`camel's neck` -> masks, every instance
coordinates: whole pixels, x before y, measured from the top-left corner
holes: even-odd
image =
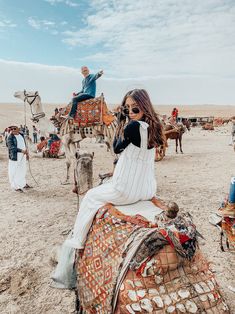
[[[26,145],[30,152],[36,153],[37,152],[37,148],[36,144],[33,144],[31,140],[32,139],[30,139],[26,137],[25,139],[26,141]]]
[[[48,134],[55,133],[56,133],[56,129],[52,123],[48,118],[44,117],[40,119],[39,118],[38,126],[40,131],[40,135],[44,136],[48,136]]]

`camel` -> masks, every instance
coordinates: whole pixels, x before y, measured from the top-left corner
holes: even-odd
[[[177,123],[176,125],[172,124],[166,124],[164,128],[165,136],[166,136],[166,140],[171,139],[175,139],[176,143],[176,153],[178,153],[178,143],[179,141],[180,151],[183,155],[182,144],[182,137],[186,130],[190,131],[190,122],[186,119],[184,119],[183,118],[182,123]]]
[[[33,143],[31,138],[27,135],[25,136],[26,146],[27,147],[30,153],[38,154],[36,153],[38,153],[37,144]]]
[[[165,145],[156,148],[156,150],[155,161],[159,161],[163,159],[165,155],[166,149],[168,147],[167,140],[170,139],[175,139],[176,147],[176,153],[178,153],[178,143],[179,141],[180,151],[183,155],[182,144],[182,137],[185,132],[186,129],[186,127],[189,132],[190,130],[190,123],[187,119],[183,119],[182,123],[173,124],[171,123],[168,124],[164,124],[164,132],[166,139],[166,141]]]
[[[68,184],[70,177],[70,168],[72,164],[75,169],[75,155],[77,147],[79,147],[79,143],[85,138],[96,138],[96,136],[102,134],[105,138],[106,143],[112,148],[111,142],[112,143],[114,137],[116,126],[116,120],[112,122],[109,126],[103,124],[87,127],[77,127],[71,124],[69,124],[67,120],[63,120],[62,124],[57,125],[59,122],[58,120],[55,126],[47,117],[45,113],[41,102],[41,98],[38,91],[18,91],[14,93],[14,97],[21,99],[25,105],[29,105],[30,107],[32,117],[32,121],[37,124],[40,131],[42,135],[46,136],[51,133],[57,134],[58,125],[60,128],[60,132],[59,136],[61,139],[65,151],[67,171],[66,175],[66,179],[64,184]],[[101,101],[103,101],[103,97],[101,97]]]
[[[73,192],[79,195],[83,194],[93,187],[93,163],[94,151],[93,153],[89,153],[85,151],[79,150],[78,150],[75,155],[76,159],[76,165],[74,171],[74,182],[75,186],[74,187]]]

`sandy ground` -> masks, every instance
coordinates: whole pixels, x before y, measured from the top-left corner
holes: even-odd
[[[23,194],[18,194],[10,190],[7,175],[8,160],[6,147],[3,142],[0,146],[0,242],[0,313],[8,314],[19,313],[31,314],[44,313],[74,313],[74,291],[57,290],[50,287],[50,274],[53,269],[51,262],[52,253],[55,247],[63,242],[66,237],[65,233],[72,227],[75,220],[77,209],[77,200],[75,194],[71,193],[72,185],[60,185],[65,177],[65,159],[43,159],[31,156],[30,165],[32,173],[37,182],[38,187],[28,172],[28,183],[35,187]],[[228,191],[230,177],[235,174],[235,153],[230,145],[228,147],[231,125],[218,128],[214,131],[204,131],[199,128],[195,128],[183,135],[183,146],[184,154],[175,154],[174,141],[170,141],[166,157],[160,162],[155,164],[158,184],[157,194],[164,199],[176,201],[181,209],[189,211],[192,215],[195,223],[205,239],[201,244],[201,248],[212,265],[224,296],[231,309],[231,313],[235,313],[235,294],[228,287],[235,287],[234,275],[235,267],[235,259],[233,253],[221,252],[219,246],[219,231],[208,223],[209,214],[216,211],[224,194]],[[103,145],[86,140],[82,143],[83,148],[95,152],[94,163],[94,177],[96,186],[98,173],[103,173],[110,170],[112,166],[112,158]],[[9,105],[0,105],[1,112],[0,131],[9,124],[14,123],[23,124],[23,106]],[[229,116],[235,114],[235,106],[226,111],[225,108],[218,107],[215,115],[212,106],[210,111],[202,115]],[[170,107],[165,107],[165,111],[161,107],[161,113],[170,113]],[[189,107],[188,114],[193,114],[193,109]],[[199,110],[194,115],[199,116]],[[47,111],[52,108],[48,106]]]

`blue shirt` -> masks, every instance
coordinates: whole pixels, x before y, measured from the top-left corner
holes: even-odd
[[[102,75],[98,72],[97,74],[90,74],[86,77],[83,79],[82,84],[82,91],[77,94],[84,93],[90,95],[91,97],[95,97],[96,93],[96,80]]]

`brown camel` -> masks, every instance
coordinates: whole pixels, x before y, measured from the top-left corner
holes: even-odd
[[[168,147],[167,140],[170,139],[174,139],[176,143],[176,153],[178,153],[178,143],[179,141],[180,151],[183,155],[182,144],[182,137],[186,129],[186,127],[189,132],[190,130],[190,122],[188,119],[184,119],[183,118],[182,123],[172,124],[173,123],[165,124],[164,125],[164,133],[166,138],[166,142],[164,146],[158,147],[156,149],[155,161],[159,161],[163,159],[165,155],[166,148]]]

